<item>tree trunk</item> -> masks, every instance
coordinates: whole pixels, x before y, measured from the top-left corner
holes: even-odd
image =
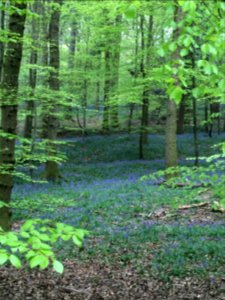
[[[178,163],[177,161],[178,157],[177,150],[177,142],[176,138],[177,128],[177,109],[175,101],[171,99],[167,99],[167,109],[166,128],[166,132],[165,141],[166,145],[165,154],[165,158],[166,168],[172,167],[176,167]],[[178,5],[177,0],[174,0],[175,5],[174,20],[175,24],[179,23],[182,18],[182,10],[180,6]],[[176,61],[179,60],[180,54],[180,50],[178,46],[177,48],[172,55],[172,61]],[[175,40],[176,41],[179,36],[180,32],[180,28],[177,28],[173,33],[173,40]],[[174,77],[175,81],[175,85],[179,86],[179,78],[175,75]],[[178,68],[180,66],[176,65],[175,64],[175,68]],[[172,174],[170,175],[174,176],[177,174]]]
[[[10,202],[13,185],[13,172],[15,165],[15,145],[17,121],[17,112],[18,108],[17,99],[18,81],[22,55],[22,39],[24,31],[26,15],[26,3],[13,3],[17,10],[9,16],[9,35],[14,34],[18,36],[17,42],[10,42],[8,43],[6,52],[4,56],[3,70],[3,74],[1,86],[4,91],[5,89],[5,101],[2,100],[1,107],[1,126],[4,133],[10,135],[10,139],[8,136],[1,136],[0,143],[0,162],[1,168],[4,172],[0,174],[0,200],[7,204]],[[11,225],[11,215],[8,207],[5,206],[0,209],[0,227],[6,230],[10,229]]]
[[[109,50],[106,50],[105,53],[105,76],[104,95],[104,103],[103,118],[102,129],[104,133],[109,133],[109,96],[111,83],[110,74],[110,68],[111,54]]]
[[[76,49],[77,33],[77,22],[75,21],[73,21],[71,25],[70,35],[69,48],[68,66],[69,69],[73,69],[75,64],[74,65],[74,60]]]
[[[148,134],[149,112],[149,86],[144,82],[144,87],[142,97],[142,107],[141,126],[140,130],[139,147],[139,157],[140,159],[144,159],[144,145],[148,143]],[[145,48],[144,33],[144,16],[141,16],[141,27],[140,25],[141,32],[141,39],[142,55],[140,69],[142,74],[143,82],[144,80],[145,82],[146,75],[146,71],[150,66],[150,48],[152,44],[152,40],[153,20],[153,15],[149,16],[148,29],[148,35],[147,44]],[[147,52],[146,59],[146,63],[145,60],[145,49]]]
[[[41,25],[41,40],[42,44],[41,61],[42,66],[47,68],[49,65],[49,22],[49,14],[48,9],[45,4],[46,0],[42,0],[42,6],[41,4],[42,11],[41,13],[43,17],[42,16]],[[47,87],[48,77],[45,73],[42,76],[42,84]]]
[[[29,69],[29,85],[31,89],[31,93],[30,94],[31,98],[33,98],[35,93],[37,75],[37,71],[35,65],[37,64],[38,56],[38,49],[39,27],[39,22],[37,18],[33,17],[31,26],[32,34],[32,40],[33,44],[31,49],[30,60],[30,64],[34,66]],[[24,136],[26,138],[30,139],[32,136],[33,124],[34,120],[35,108],[35,103],[33,99],[32,99],[28,101],[27,102],[27,112],[28,112],[25,119]],[[39,11],[39,3],[38,1],[33,3],[33,12],[37,14]]]
[[[112,66],[111,83],[111,89],[112,93],[111,94],[113,99],[111,105],[110,109],[111,115],[111,121],[112,127],[113,129],[117,129],[119,128],[118,109],[118,100],[116,96],[119,80],[119,75],[120,55],[121,34],[121,29],[122,15],[118,15],[115,22],[116,30],[117,30],[114,36],[114,39],[111,62]]]
[[[204,125],[205,129],[205,131],[208,135],[209,133],[209,125],[208,121],[209,123],[208,110],[208,104],[207,100],[205,100],[204,107],[204,112],[205,126]]]
[[[135,41],[134,58],[134,70],[131,70],[130,73],[133,78],[134,78],[133,83],[134,87],[136,85],[136,81],[138,76],[139,71],[138,60],[139,41],[139,33],[138,22],[138,18],[137,18],[134,23],[133,25],[135,29]],[[129,110],[128,127],[128,133],[131,133],[133,116],[134,111],[135,107],[135,103],[131,102],[130,104],[129,102]]]
[[[179,105],[178,115],[177,124],[177,134],[184,134],[184,128],[185,116],[186,104],[187,96],[188,94],[184,95],[183,95],[182,99]]]
[[[195,166],[198,166],[199,162],[199,150],[198,135],[197,118],[197,102],[195,98],[195,97],[192,96],[192,107],[193,113],[192,111],[193,117],[193,130],[194,144],[195,162]],[[191,58],[192,70],[194,73],[195,69],[195,53],[193,52]],[[196,80],[194,74],[192,77],[192,83],[191,90],[194,90],[196,87]]]
[[[49,76],[49,87],[52,91],[57,93],[60,87],[59,76],[60,59],[59,46],[59,39],[60,17],[60,11],[61,7],[59,6],[54,9],[51,16],[49,27],[49,65],[52,69]],[[57,128],[59,127],[59,123],[58,119],[56,115],[57,111],[57,104],[54,99],[50,99],[48,103],[48,108],[45,116],[43,120],[48,144],[47,147],[47,154],[51,157],[55,157],[57,152],[55,143],[57,136]],[[57,180],[60,176],[59,172],[59,168],[57,162],[50,158],[46,163],[45,170],[45,178],[48,180]],[[55,0],[55,3],[61,5],[63,1],[59,0]]]
[[[4,42],[0,42],[0,83],[2,79],[2,68],[3,64],[4,52],[5,47]],[[5,12],[3,8],[0,13],[0,29],[3,30],[5,29]],[[3,2],[2,4],[4,8],[5,4],[5,3]]]

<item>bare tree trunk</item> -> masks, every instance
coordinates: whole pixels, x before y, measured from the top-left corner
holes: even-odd
[[[22,39],[24,31],[26,15],[26,3],[13,3],[17,10],[9,16],[9,35],[14,34],[19,37],[18,38],[17,42],[10,42],[8,43],[6,52],[4,56],[3,73],[1,87],[6,90],[5,97],[1,104],[1,127],[6,136],[1,136],[0,143],[0,163],[2,172],[0,174],[0,200],[7,204],[10,202],[13,185],[13,172],[15,165],[15,145],[17,121],[17,114],[18,108],[17,99],[18,81],[22,55]],[[8,207],[5,206],[0,209],[0,227],[6,230],[10,229],[11,225],[11,215]]]
[[[57,8],[55,8],[51,15],[49,27],[49,64],[52,69],[49,76],[49,89],[55,92],[59,91],[60,87],[59,76],[60,58],[59,47],[59,38],[60,16],[60,6]],[[57,128],[59,127],[59,123],[58,119],[56,115],[57,111],[57,104],[54,99],[48,101],[48,109],[45,116],[43,121],[46,133],[46,137],[48,142],[47,148],[47,152],[50,157],[55,157],[57,152],[55,143],[57,136]],[[56,180],[60,177],[58,163],[51,158],[46,162],[45,169],[45,178],[48,180]],[[62,5],[62,0],[55,0],[55,3]]]

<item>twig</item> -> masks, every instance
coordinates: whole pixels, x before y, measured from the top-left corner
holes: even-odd
[[[198,207],[202,207],[206,206],[210,204],[210,202],[203,202],[196,204],[184,205],[179,207],[180,210],[182,210]]]
[[[72,287],[60,287],[60,289],[68,292],[72,292],[81,293],[89,295],[91,294],[90,291],[89,291],[82,289],[76,289]]]

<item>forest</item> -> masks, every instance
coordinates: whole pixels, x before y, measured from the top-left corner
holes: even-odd
[[[225,299],[225,66],[225,0],[0,0],[0,300],[163,300]]]

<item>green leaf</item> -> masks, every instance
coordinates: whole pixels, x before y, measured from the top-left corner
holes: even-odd
[[[53,262],[53,267],[55,271],[61,274],[63,273],[64,269],[64,267],[62,263],[56,260]]]
[[[180,51],[180,55],[183,57],[187,55],[189,54],[187,53],[189,53],[187,49],[183,49]]]
[[[220,3],[220,8],[225,11],[225,3],[223,2]]]
[[[36,268],[34,267],[39,266],[45,261],[45,257],[44,255],[40,255],[40,254],[35,256],[30,260],[30,264],[29,262],[31,268]]]
[[[210,44],[204,44],[201,46],[201,50],[204,54],[208,54],[217,55],[217,49]]]
[[[196,10],[197,6],[195,1],[191,0],[187,0],[183,2],[182,5],[183,9],[185,12],[188,11],[192,11],[192,12]]]
[[[169,50],[173,52],[177,49],[177,47],[176,43],[172,42],[169,46]]]
[[[136,15],[136,7],[132,5],[130,5],[125,12],[125,16],[129,19],[134,19]]]
[[[75,234],[72,238],[73,241],[75,245],[78,245],[76,246],[80,247],[82,246],[82,242]]]
[[[0,201],[0,208],[5,207],[3,206],[8,207],[10,206],[6,203],[2,201]]]
[[[165,52],[163,48],[160,48],[160,50],[159,48],[157,52],[160,57],[165,57]]]
[[[184,95],[184,91],[180,86],[176,86],[175,88],[171,90],[169,94],[170,98],[176,102],[178,104],[179,104],[182,98],[183,93]]]
[[[178,3],[181,7],[183,5],[186,0],[178,0]]]
[[[5,253],[0,253],[0,265],[3,265],[8,259],[8,255]]]
[[[200,86],[200,87],[195,88],[192,90],[192,94],[196,99],[202,97],[204,94],[205,90],[204,86]]]
[[[212,71],[214,74],[218,74],[218,69],[216,65],[215,64],[211,64],[211,67]]]
[[[192,39],[191,36],[187,35],[183,41],[184,46],[188,48],[191,44],[192,43]]]
[[[43,255],[43,259],[41,263],[40,264],[40,268],[43,269],[47,268],[49,264],[49,261],[48,257],[44,256]]]
[[[20,260],[17,256],[13,255],[10,255],[9,259],[11,264],[16,268],[21,268],[22,264],[21,266],[21,261]]]
[[[219,88],[223,91],[225,91],[225,79],[222,79],[219,83]]]

